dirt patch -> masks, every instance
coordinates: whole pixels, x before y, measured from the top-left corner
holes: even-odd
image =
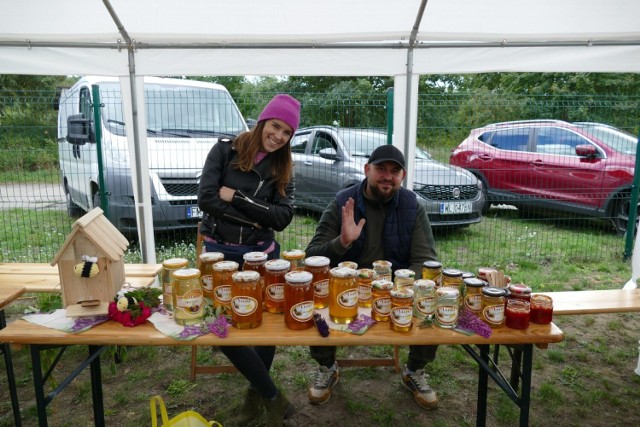
[[[530,418],[530,426],[568,426],[640,425],[640,377],[634,373],[638,360],[640,317],[636,314],[556,317],[555,322],[565,332],[565,342],[550,345],[546,350],[535,349]],[[431,384],[438,393],[440,404],[439,410],[426,411],[416,405],[410,393],[401,385],[399,375],[390,368],[344,368],[331,400],[323,406],[313,406],[307,403],[306,388],[311,381],[315,367],[306,347],[280,347],[272,370],[278,385],[297,408],[295,415],[286,423],[290,426],[455,426],[476,425],[477,365],[460,346],[440,346],[436,361],[428,366]],[[157,393],[165,399],[170,416],[191,408],[230,427],[229,419],[239,410],[246,385],[245,380],[238,374],[199,375],[194,382],[189,381],[190,347],[129,347],[125,359],[112,370],[113,359],[109,354],[102,357],[105,416],[107,426],[129,426],[150,425],[149,398]],[[49,409],[49,426],[87,426],[93,424],[89,372],[84,372],[55,398]],[[36,426],[37,422],[28,348],[13,348],[15,369],[24,426]],[[487,426],[517,426],[517,408],[490,379]],[[59,381],[86,353],[86,348],[68,348],[54,376]],[[4,373],[0,389],[0,426],[14,426]],[[391,352],[391,348],[350,347],[339,349],[339,357],[372,357]],[[224,358],[217,351],[200,350],[199,358],[224,364]],[[510,366],[507,349],[503,346],[499,357],[501,369],[508,374]],[[407,349],[402,347],[401,358],[406,361]],[[250,425],[263,425],[261,420]]]

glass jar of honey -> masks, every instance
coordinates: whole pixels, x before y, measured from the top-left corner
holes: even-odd
[[[214,303],[213,286],[213,272],[214,274],[213,265],[217,262],[224,260],[224,254],[220,252],[204,252],[199,257],[199,269],[201,273],[201,280],[205,303],[210,307],[213,307]]]
[[[437,289],[436,293],[437,297],[435,316],[435,324],[442,328],[455,328],[457,325],[459,317],[459,303],[460,293],[458,289],[451,287],[444,287],[444,286]]]
[[[355,270],[359,269],[358,268],[358,264],[356,262],[350,261],[343,261],[338,264],[337,267],[348,268]]]
[[[424,319],[434,314],[436,305],[436,294],[435,281],[428,279],[420,279],[415,281],[413,285],[414,297],[413,316],[419,319]]]
[[[171,258],[163,261],[162,266],[162,274],[161,272],[163,291],[163,303],[166,310],[171,311],[173,310],[173,305],[172,288],[171,284],[172,278],[171,273],[176,270],[188,267],[188,260],[183,258]]]
[[[407,332],[411,330],[413,325],[413,308],[414,292],[412,288],[408,286],[402,286],[402,287],[390,290],[391,299],[390,326],[392,330],[400,332]]]
[[[183,268],[175,270],[171,273],[172,281],[172,289],[174,320],[177,324],[184,325],[191,325],[200,323],[203,319],[204,313],[204,301],[200,278],[200,271],[195,268]]]
[[[313,282],[313,276],[310,272],[298,270],[286,273],[285,278],[284,318],[285,324],[289,329],[297,330],[308,329],[314,325],[313,315],[314,311],[314,302],[312,280]]]
[[[377,279],[372,282],[372,298],[371,317],[377,321],[389,321],[389,317],[391,310],[391,297],[390,292],[393,288],[393,282],[386,279]]]
[[[305,259],[305,270],[311,273],[313,276],[312,286],[314,294],[314,309],[321,309],[328,306],[329,296],[329,281],[330,261],[328,257],[320,256],[312,256]]]
[[[481,318],[486,323],[492,328],[498,328],[503,326],[505,321],[506,289],[488,286],[482,287],[483,300]]]
[[[372,294],[371,287],[372,281],[377,278],[377,273],[372,269],[358,269],[357,272],[358,300],[358,306],[361,307],[367,308],[371,307],[372,303]]]
[[[434,281],[436,283],[436,287],[439,287],[441,279],[440,277],[442,272],[442,264],[437,261],[424,261],[422,269],[422,278]]]
[[[265,274],[265,269],[264,265],[268,258],[268,254],[261,252],[255,251],[257,252],[248,252],[243,255],[243,262],[242,271],[257,271],[262,279]]]
[[[357,318],[358,310],[358,292],[356,280],[356,270],[344,267],[337,267],[330,270],[329,295],[329,317],[335,323],[339,323],[343,324],[352,322]]]
[[[462,288],[463,282],[462,276],[463,272],[460,270],[452,268],[447,268],[442,270],[441,281],[441,287],[447,287],[456,288],[462,292],[463,286]]]
[[[482,310],[482,302],[483,298],[482,289],[487,284],[482,280],[474,277],[470,278],[464,279],[465,288],[464,305],[470,311],[479,316]]]
[[[227,261],[220,261],[213,264],[213,306],[216,310],[220,307],[229,314],[231,309],[230,305],[232,296],[231,287],[233,282],[232,277],[233,273],[237,272],[239,268],[239,264],[234,261]]]
[[[291,265],[289,261],[282,259],[273,259],[265,262],[265,276],[264,280],[265,288],[264,292],[265,310],[268,312],[277,314],[284,312],[284,300],[285,278],[286,273],[289,272]]]
[[[291,250],[282,252],[282,258],[290,262],[290,271],[299,270],[304,270],[304,260],[306,255],[305,251],[298,249],[293,249]]]
[[[232,274],[231,304],[232,314],[232,325],[239,329],[246,329],[259,327],[262,321],[262,287],[260,281],[260,276],[257,271],[249,270],[242,270]]]
[[[377,275],[377,279],[382,279],[392,281],[392,262],[385,260],[377,260],[372,263],[372,268],[376,271]]]
[[[394,282],[395,288],[408,287],[412,287],[415,280],[415,272],[410,269],[397,269],[394,274]]]

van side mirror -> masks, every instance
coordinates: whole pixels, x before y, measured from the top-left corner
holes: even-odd
[[[321,158],[322,158],[330,160],[339,160],[340,158],[337,152],[334,148],[330,147],[322,149],[318,153]]]
[[[94,142],[93,134],[93,123],[90,119],[85,119],[82,114],[68,116],[67,122],[67,133],[66,140],[72,144],[83,145],[89,142]]]

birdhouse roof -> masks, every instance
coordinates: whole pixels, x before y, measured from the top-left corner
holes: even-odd
[[[129,245],[128,241],[108,219],[103,214],[102,208],[101,210],[98,206],[74,222],[72,231],[67,237],[65,241],[53,259],[51,265],[56,265],[59,259],[78,236],[82,235],[105,254],[108,259],[114,262],[120,260]]]

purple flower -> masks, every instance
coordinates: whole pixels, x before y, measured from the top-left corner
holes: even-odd
[[[194,336],[199,336],[203,334],[201,327],[198,325],[186,325],[183,330],[180,334],[180,338],[188,338]]]
[[[330,333],[328,325],[323,317],[318,313],[314,313],[313,317],[314,321],[315,324],[319,332],[322,337],[328,337]]]
[[[227,319],[224,315],[219,315],[214,321],[208,324],[209,331],[214,334],[220,338],[225,338],[228,334],[229,327],[229,323]]]
[[[476,315],[465,307],[461,310],[458,322],[458,328],[466,330],[477,334],[485,338],[489,338],[491,336],[492,332],[491,328]]]

